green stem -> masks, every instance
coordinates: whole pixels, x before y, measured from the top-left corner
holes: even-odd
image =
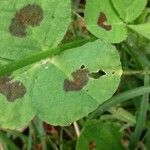
[[[150,70],[147,71],[143,70],[125,70],[122,72],[124,73],[122,74],[127,76],[140,74],[141,75],[146,75],[146,74],[150,75]]]
[[[142,86],[144,87],[139,87],[134,89],[123,92],[120,94],[113,97],[109,100],[105,102],[97,108],[94,112],[90,114],[89,118],[96,118],[100,116],[103,112],[107,110],[107,109],[112,107],[119,103],[126,101],[133,98],[141,95],[150,93],[150,86],[148,87],[146,87]]]
[[[149,93],[145,93],[143,96],[140,107],[139,114],[138,116],[136,125],[135,130],[132,135],[131,138],[129,145],[129,149],[132,150],[134,150],[138,144],[138,142],[140,138],[145,122],[146,118],[147,111],[148,109],[149,97]],[[148,87],[149,85],[149,80],[150,82],[149,75],[145,75],[144,84],[145,87]]]
[[[29,135],[28,139],[27,150],[31,150],[32,148],[32,125],[30,123],[29,128]]]
[[[65,44],[54,49],[54,47],[52,50],[52,48],[47,51],[42,51],[30,56],[28,56],[20,60],[16,60],[12,62],[2,66],[0,66],[0,76],[2,76],[6,74],[12,73],[14,71],[24,67],[30,65],[43,59],[45,59],[53,56],[56,55],[60,54],[61,52],[68,49],[77,47],[85,44],[86,43],[94,41],[97,38],[93,37],[92,38],[79,40],[66,44]]]

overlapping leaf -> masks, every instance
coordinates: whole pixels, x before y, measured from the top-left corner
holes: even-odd
[[[98,105],[109,99],[113,94],[117,88],[119,83],[122,71],[121,66],[119,55],[114,46],[96,39],[95,42],[88,43],[78,48],[71,49],[66,51],[60,55],[56,56],[49,60],[45,60],[27,68],[22,69],[13,73],[9,78],[10,80],[6,77],[0,80],[0,103],[1,107],[0,112],[0,126],[4,127],[13,128],[21,126],[29,121],[35,115],[41,118],[41,120],[47,121],[49,123],[55,125],[67,125],[74,121],[79,119],[85,116],[92,111],[98,107]],[[5,87],[6,85],[10,87],[9,89],[4,88],[5,92],[1,90],[1,87]],[[11,86],[17,87],[11,90]]]
[[[4,58],[18,59],[27,55],[35,53],[40,50],[47,50],[48,47],[55,47],[59,44],[63,37],[67,29],[68,25],[70,21],[70,0],[57,0],[53,1],[49,0],[27,0],[23,1],[17,0],[1,0],[0,3],[0,42],[1,40],[0,49],[0,56]]]
[[[119,133],[119,127],[116,125],[112,123],[106,123],[98,121],[89,121],[85,126],[78,140],[77,145],[77,150],[114,150],[124,150],[123,146],[121,146],[121,133]]]

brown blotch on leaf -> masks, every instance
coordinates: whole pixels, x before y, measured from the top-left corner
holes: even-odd
[[[90,141],[88,145],[88,149],[90,150],[94,150],[96,147],[96,143],[94,141]]]
[[[33,27],[40,25],[40,23],[43,19],[44,15],[43,11],[41,7],[35,4],[28,4],[17,12],[16,13],[14,17],[12,18],[11,23],[9,27],[9,31],[13,36],[20,37],[25,37],[27,35],[26,30],[29,25]]]
[[[98,79],[103,76],[107,74],[102,70],[98,70],[97,72],[93,72],[88,75],[90,78]]]
[[[0,93],[6,97],[8,101],[13,102],[18,99],[23,97],[26,93],[26,89],[25,87],[21,82],[17,81],[11,82],[12,79],[8,76],[3,76],[5,77],[0,78]]]
[[[102,12],[100,12],[99,17],[97,21],[97,25],[98,25],[107,31],[109,31],[113,28],[112,27],[111,25],[107,25],[106,23],[107,19],[106,15]]]
[[[73,78],[73,82],[72,80],[65,79],[64,82],[64,83],[63,87],[64,91],[68,92],[69,91],[78,91],[82,89],[88,82],[89,78],[88,77],[88,73],[89,73],[88,69],[80,69],[78,70],[77,70],[71,74]]]

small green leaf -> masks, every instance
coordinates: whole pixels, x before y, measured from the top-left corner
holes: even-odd
[[[88,0],[86,4],[85,13],[85,19],[86,25],[90,32],[99,38],[112,43],[118,43],[126,39],[127,35],[127,30],[125,25],[121,19],[119,18],[110,2],[110,0]]]
[[[36,85],[33,90],[33,97],[32,101],[38,116],[43,120],[51,124],[56,125],[67,125],[72,122],[77,120],[87,115],[98,107],[102,103],[110,98],[116,90],[120,81],[120,77],[122,72],[120,58],[114,46],[108,43],[97,40],[97,41],[86,44],[83,46],[66,51],[62,54],[51,59],[50,62],[39,67],[36,80]]]
[[[121,144],[121,133],[119,131],[119,127],[116,125],[112,123],[106,122],[108,123],[100,122],[102,121],[98,121],[94,120],[96,121],[90,121],[87,123],[82,131],[80,136],[77,142],[76,150],[124,150],[123,146]]]
[[[57,0],[53,1],[49,0],[27,0],[23,1],[13,0],[1,0],[0,3],[0,19],[1,25],[0,23],[1,34],[0,39],[1,43],[0,48],[0,56],[6,58],[15,59],[19,59],[27,55],[35,53],[41,50],[47,50],[47,48],[51,47],[55,47],[59,44],[63,37],[67,29],[68,25],[70,21],[70,0]]]
[[[144,23],[146,24],[132,25],[128,25],[128,27],[139,34],[140,34],[145,37],[145,38],[150,39],[150,23]]]
[[[118,12],[120,16],[124,21],[128,23],[129,22],[133,21],[134,20],[141,14],[145,7],[147,2],[147,0],[111,0],[114,6]]]

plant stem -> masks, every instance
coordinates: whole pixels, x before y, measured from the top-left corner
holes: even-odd
[[[77,137],[79,137],[80,136],[80,132],[79,127],[77,123],[78,122],[73,122],[73,124]]]
[[[136,125],[135,130],[132,135],[131,138],[129,145],[129,149],[132,150],[134,150],[138,144],[138,140],[139,140],[144,126],[146,118],[147,111],[148,109],[149,97],[149,93],[145,93],[143,96],[140,107],[139,114],[138,116]],[[149,75],[145,75],[144,84],[145,87],[148,87],[149,85],[149,80],[150,82]]]
[[[46,51],[42,51],[30,56],[28,56],[22,59],[13,61],[13,62],[7,64],[2,66],[0,66],[0,76],[2,76],[6,74],[12,73],[14,71],[24,67],[30,65],[43,59],[45,59],[53,56],[56,55],[60,54],[61,52],[67,50],[71,48],[75,48],[76,47],[81,46],[86,43],[94,41],[96,39],[95,37],[91,37],[91,38],[79,40],[69,43],[62,45],[56,48],[50,48],[50,49]]]
[[[4,150],[8,150],[12,149],[13,150],[19,150],[19,148],[8,138],[6,133],[1,130],[0,131],[0,143],[2,143],[2,145],[4,149]]]
[[[147,57],[146,58],[146,54],[145,56],[141,51],[139,51],[136,49],[132,47],[128,44],[125,42],[123,42],[123,47],[124,45],[125,49],[130,55],[132,57],[136,60],[136,64],[137,63],[143,68],[145,68],[145,66],[150,67],[150,63]]]
[[[123,73],[123,75],[129,76],[127,75],[131,76],[129,75],[136,75],[138,74],[143,75],[147,75],[145,74],[150,75],[150,70],[144,71],[146,70],[124,70]]]
[[[63,150],[63,130],[64,129],[60,128],[60,150]]]
[[[143,86],[144,87],[140,87],[133,89],[123,92],[120,94],[113,97],[109,100],[105,102],[97,108],[94,112],[90,114],[89,118],[96,118],[98,117],[105,111],[109,108],[115,106],[117,104],[128,100],[141,95],[150,93],[150,86],[147,87]]]
[[[32,148],[32,125],[30,123],[29,128],[29,135],[28,139],[27,150],[31,150]]]

